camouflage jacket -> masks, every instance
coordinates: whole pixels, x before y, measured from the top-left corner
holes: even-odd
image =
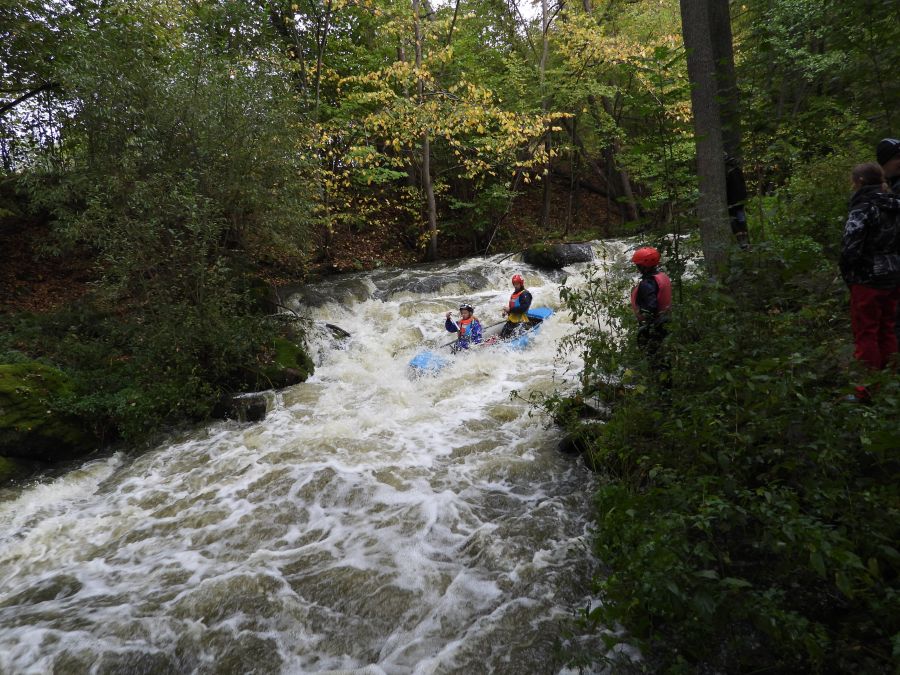
[[[840,260],[840,267],[843,278],[848,285],[859,284],[880,288],[890,288],[900,285],[900,196],[881,192],[879,186],[866,186],[857,191],[851,198],[849,212],[843,233]]]

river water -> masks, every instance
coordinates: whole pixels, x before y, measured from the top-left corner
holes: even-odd
[[[593,601],[591,579],[599,567],[590,550],[590,507],[595,478],[580,462],[557,452],[560,432],[522,398],[568,384],[579,364],[557,358],[557,341],[573,327],[563,311],[555,313],[525,352],[493,347],[460,356],[437,376],[410,380],[405,365],[423,343],[440,344],[453,338],[443,329],[443,315],[463,301],[471,302],[485,325],[498,321],[515,271],[523,272],[536,305],[559,309],[559,285],[579,277],[577,266],[550,275],[498,256],[421,267],[344,276],[285,294],[285,302],[307,316],[341,326],[353,335],[342,343],[317,330],[311,346],[318,367],[310,381],[278,393],[275,408],[262,423],[219,422],[175,437],[137,456],[120,452],[10,493],[0,501],[0,673],[23,673],[541,673],[569,672],[561,647],[597,643],[598,638],[580,634],[572,616]]]

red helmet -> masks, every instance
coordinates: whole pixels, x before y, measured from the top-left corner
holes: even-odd
[[[660,262],[660,254],[658,250],[652,247],[642,247],[635,251],[631,259],[632,262],[643,267],[654,267]]]
[[[516,284],[520,284],[524,285],[524,279],[519,273],[513,275],[511,280],[514,285]]]

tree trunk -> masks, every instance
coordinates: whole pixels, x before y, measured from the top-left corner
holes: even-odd
[[[729,155],[737,159],[741,158],[740,102],[735,70],[732,33],[728,0],[710,0],[710,12],[711,43],[716,67],[716,74],[722,123],[722,133],[724,149]]]
[[[298,64],[299,68],[291,73],[291,78],[297,92],[304,98],[307,94],[307,67],[298,33],[290,17],[273,6],[268,6],[269,21],[275,31],[281,38],[287,50],[287,54],[290,59]]]
[[[611,146],[611,161],[620,178],[624,202],[626,209],[625,215],[627,220],[636,221],[639,215],[628,171],[624,168],[620,168],[616,159],[621,153],[621,144],[617,139],[613,139]],[[617,122],[614,107],[609,98],[605,96],[601,98],[604,109],[611,119]],[[594,97],[592,94],[589,98],[590,102],[595,106]]]
[[[426,195],[429,239],[427,254],[427,260],[432,261],[437,260],[437,228],[436,203],[433,188],[430,165],[430,141],[427,129],[422,135],[421,176],[422,188]],[[412,6],[414,18],[415,46],[415,61],[417,72],[422,68],[422,34],[419,16],[420,5],[418,0],[412,0]],[[424,81],[419,72],[417,76],[418,101],[420,106],[424,104]]]
[[[715,59],[718,95],[722,119],[722,135],[726,166],[725,170],[727,206],[732,223],[732,230],[739,244],[745,248],[749,246],[750,242],[746,226],[746,217],[744,209],[746,198],[746,187],[744,181],[742,151],[742,138],[740,114],[740,100],[736,77],[729,5],[727,0],[720,2],[710,2],[710,17],[713,55]]]
[[[564,230],[563,235],[564,239],[568,237],[570,227],[572,223],[575,194],[577,185],[576,166],[576,162],[577,148],[573,145],[570,152],[570,170],[569,195]],[[577,129],[578,116],[575,116],[572,121],[573,129]]]
[[[721,112],[718,100],[718,87],[716,75],[716,63],[712,45],[711,5],[728,0],[680,0],[683,39],[687,53],[688,74],[692,85],[691,95],[700,193],[697,208],[703,252],[708,274],[713,278],[719,277],[726,264],[729,229],[727,209],[724,153]]]
[[[406,166],[406,171],[407,175],[406,182],[407,186],[413,189],[417,187],[419,183],[418,178],[416,153],[414,149],[404,150],[407,159]],[[397,48],[397,57],[400,62],[407,63],[407,56],[405,48],[401,40]],[[404,97],[410,100],[410,89],[405,81],[403,87]]]
[[[437,230],[436,203],[430,171],[430,142],[428,132],[423,133],[422,150],[422,181],[427,200],[428,222],[430,236],[427,255],[428,261],[433,261],[437,260]]]
[[[600,165],[588,153],[583,141],[572,123],[570,119],[563,119],[563,123],[570,135],[572,140],[580,150],[587,164],[592,168],[599,179],[603,182],[605,189],[602,194],[609,196],[612,190],[612,187],[606,173]]]
[[[319,120],[319,113],[321,94],[321,72],[327,43],[328,35],[331,26],[332,10],[332,0],[327,0],[324,17],[321,23],[321,27],[317,25],[316,35],[317,47],[317,56],[315,78],[314,118],[317,123]]]

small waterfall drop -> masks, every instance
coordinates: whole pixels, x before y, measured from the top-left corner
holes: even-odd
[[[592,603],[591,579],[598,569],[590,547],[590,510],[595,477],[579,462],[556,452],[560,433],[524,398],[570,385],[579,363],[556,359],[557,342],[572,326],[559,301],[559,284],[577,282],[578,266],[550,275],[498,257],[349,275],[290,292],[285,301],[299,313],[346,329],[352,336],[338,343],[325,331],[311,346],[318,367],[310,381],[278,393],[276,409],[260,424],[219,422],[183,435],[136,457],[114,454],[0,500],[0,673],[35,673],[551,673],[564,671],[563,630],[573,628],[573,612]],[[509,276],[522,270],[536,305],[558,310],[525,352],[493,347],[458,356],[438,376],[409,379],[405,365],[421,346],[449,342],[442,317],[464,300],[473,304],[484,325],[497,322],[510,291]]]

